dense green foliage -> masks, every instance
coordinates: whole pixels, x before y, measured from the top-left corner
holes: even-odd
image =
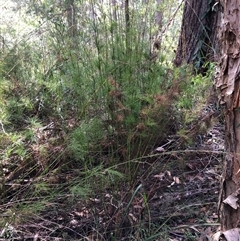
[[[192,71],[184,67],[177,69],[172,66],[171,59],[176,42],[171,42],[178,26],[170,24],[169,12],[178,8],[174,2],[168,8],[164,5],[146,4],[142,1],[133,1],[128,8],[130,19],[126,21],[126,9],[122,5],[103,4],[96,1],[48,1],[33,1],[20,3],[15,11],[22,14],[21,23],[27,27],[23,34],[14,29],[8,32],[5,25],[1,26],[3,42],[1,47],[0,68],[0,130],[1,168],[0,172],[2,197],[3,202],[16,202],[21,194],[24,201],[18,205],[23,216],[43,210],[45,204],[67,193],[72,201],[77,197],[85,198],[91,195],[100,194],[110,187],[117,190],[119,183],[125,183],[129,190],[136,186],[140,162],[157,147],[165,143],[169,135],[176,134],[190,119],[191,109],[201,101],[209,82],[209,75],[192,77]],[[165,13],[162,25],[169,28],[159,29],[154,18],[157,9]],[[161,47],[153,50],[154,40],[161,33]],[[8,219],[0,220],[0,225],[4,225],[14,219],[14,213]],[[36,198],[40,198],[30,205],[28,201]],[[13,181],[17,186],[4,185]]]

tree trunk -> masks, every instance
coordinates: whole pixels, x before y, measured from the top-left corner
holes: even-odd
[[[67,13],[68,31],[69,37],[71,37],[72,41],[72,47],[75,48],[77,47],[77,27],[76,14],[75,3],[74,1],[76,0],[68,0],[64,3],[66,4]]]
[[[214,1],[204,0],[189,0],[184,2],[185,3],[182,21],[181,34],[180,36],[175,58],[174,63],[177,67],[185,63],[193,63],[195,67],[199,70],[207,60],[215,60],[216,44],[216,27],[218,20],[217,7],[214,3]]]
[[[201,49],[200,56],[205,62],[213,59],[218,61],[218,69],[215,81],[215,86],[219,89],[221,102],[225,107],[225,153],[219,203],[219,209],[221,229],[227,241],[231,241],[240,240],[240,160],[240,0],[219,0],[221,1],[205,0],[200,1],[192,0],[188,0],[185,5],[181,33],[175,61],[176,66],[185,63],[198,63],[196,55]]]
[[[155,24],[157,27],[157,29],[155,33],[150,37],[154,40],[153,41],[151,45],[151,60],[156,60],[157,56],[158,58],[159,50],[161,49],[162,35],[161,30],[162,32],[163,17],[163,13],[162,8],[160,11],[161,4],[165,1],[163,0],[157,0],[156,3],[156,7],[157,9],[155,13]]]
[[[126,43],[126,49],[127,53],[130,53],[131,52],[130,43],[130,26],[131,28],[130,19],[130,15],[129,4],[129,0],[125,0],[125,21],[126,29],[125,27]]]
[[[221,100],[225,105],[225,144],[226,154],[224,162],[224,167],[221,191],[221,197],[219,201],[220,207],[220,213],[222,230],[227,230],[240,227],[240,210],[239,206],[240,190],[240,110],[240,33],[240,0],[223,0],[221,3],[223,7],[221,26],[219,26],[219,44],[221,51],[218,71],[218,75],[216,79],[216,86],[221,90]]]
[[[113,0],[111,1],[112,5],[112,10],[113,20],[117,22],[118,21],[117,14],[117,4],[116,0]]]

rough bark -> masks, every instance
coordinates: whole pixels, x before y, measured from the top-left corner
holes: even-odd
[[[218,1],[210,0],[204,0],[200,1],[192,0],[186,0],[185,5],[181,33],[175,61],[176,66],[185,63],[194,63],[196,54],[202,49],[201,55],[205,58],[204,61],[213,59],[218,61],[218,70],[215,82],[215,86],[220,90],[220,99],[222,104],[225,105],[225,151],[224,164],[219,202],[219,208],[221,227],[226,240],[231,241],[240,240],[240,0],[222,0]],[[203,45],[207,48],[202,48]],[[213,10],[217,10],[215,13]]]
[[[223,7],[223,12],[221,22],[221,26],[219,26],[219,33],[218,37],[219,41],[219,45],[221,50],[220,54],[221,58],[219,63],[218,74],[215,85],[220,89],[222,103],[225,104],[225,124],[226,142],[225,144],[226,154],[224,162],[224,167],[221,191],[220,206],[220,217],[222,230],[228,230],[240,227],[240,209],[239,205],[240,191],[240,0],[222,0],[221,4]]]
[[[217,50],[216,31],[215,27],[218,21],[217,6],[214,5],[214,1],[204,0],[186,0],[184,7],[182,23],[181,32],[174,62],[175,66],[179,66],[185,63],[193,63],[199,70],[202,66],[206,60],[211,60],[215,59],[215,53]]]

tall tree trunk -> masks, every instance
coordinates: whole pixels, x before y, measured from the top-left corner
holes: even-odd
[[[161,4],[165,1],[163,0],[157,0],[156,3],[156,7],[157,9],[155,13],[155,24],[157,27],[157,29],[151,38],[153,39],[153,41],[151,45],[151,60],[155,60],[158,56],[160,48],[161,50],[162,35],[161,30],[162,32],[163,15],[163,11],[161,9],[160,11]]]
[[[77,47],[77,26],[76,13],[75,0],[66,0],[65,4],[66,4],[67,13],[68,31],[69,37],[71,37],[72,41],[72,47],[75,48]]]
[[[113,0],[111,1],[113,10],[112,11],[113,16],[113,20],[117,22],[118,18],[117,20],[117,4],[116,0]]]
[[[226,130],[225,131],[226,135],[225,140],[226,156],[224,162],[223,180],[222,181],[220,204],[220,210],[222,230],[227,230],[240,227],[240,210],[239,205],[240,199],[240,110],[240,33],[240,0],[222,0],[221,3],[223,7],[221,26],[219,26],[219,43],[221,51],[220,56],[221,56],[218,71],[218,76],[216,80],[216,85],[220,90],[222,103],[224,103],[226,108],[225,115]]]
[[[125,27],[126,41],[126,49],[127,53],[129,53],[131,49],[130,46],[130,25],[131,27],[130,22],[130,15],[129,4],[129,0],[125,0],[125,21],[126,29]]]
[[[199,51],[199,43],[205,40],[206,48],[203,53],[204,60],[209,60],[209,54],[214,49],[214,59],[219,61],[215,85],[220,91],[220,95],[221,103],[225,105],[225,151],[224,164],[221,187],[219,202],[219,208],[221,228],[227,241],[231,241],[240,240],[240,0],[227,0],[213,1],[203,0],[199,1],[193,0],[188,0],[185,4],[181,34],[177,51],[175,62],[176,65],[180,65],[185,62],[190,63],[194,63],[195,54]],[[205,26],[208,32],[208,36],[204,34],[205,30],[200,26]],[[187,23],[191,23],[188,29]],[[217,13],[212,11],[218,9]],[[210,19],[209,26],[206,25]],[[203,21],[205,17],[207,22]],[[217,42],[216,39],[216,32],[217,34]]]
[[[217,6],[214,5],[214,1],[204,0],[187,0],[185,2],[183,15],[182,22],[181,32],[174,62],[175,66],[179,66],[185,63],[193,63],[197,69],[200,69],[206,60],[212,60],[215,58],[216,44],[216,27],[218,20],[218,15],[216,12]]]

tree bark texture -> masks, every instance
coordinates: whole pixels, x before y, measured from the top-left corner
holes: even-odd
[[[174,63],[177,67],[185,63],[192,63],[199,69],[203,65],[206,60],[211,60],[215,59],[216,45],[216,25],[218,20],[217,7],[214,0],[186,0],[185,2],[182,21],[181,34],[179,40],[175,58]]]
[[[221,226],[223,231],[236,228],[240,228],[240,209],[239,205],[240,201],[240,0],[222,0],[221,3],[223,10],[221,20],[221,24],[218,28],[219,33],[218,37],[220,50],[221,48],[219,67],[215,85],[220,89],[221,99],[222,103],[225,104],[225,147],[226,151],[224,163],[224,167],[221,191],[219,203],[220,205],[220,214]]]

